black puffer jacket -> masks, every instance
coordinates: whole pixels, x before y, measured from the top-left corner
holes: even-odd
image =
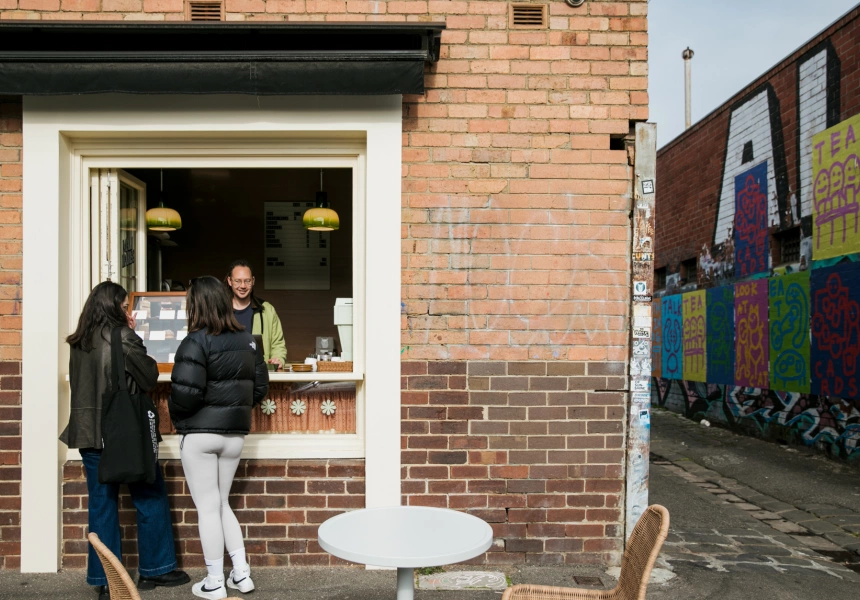
[[[248,434],[251,426],[251,412],[254,405],[262,401],[268,391],[268,372],[261,349],[257,349],[252,336],[246,332],[226,332],[216,336],[210,335],[204,329],[190,333],[182,342],[177,351],[171,377],[172,389],[168,405],[172,422],[179,434],[200,433]]]

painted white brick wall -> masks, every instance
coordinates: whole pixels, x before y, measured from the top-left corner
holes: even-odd
[[[802,217],[812,214],[812,139],[814,135],[826,129],[827,120],[827,94],[826,85],[827,63],[827,51],[823,50],[801,64],[799,68],[799,115],[800,147],[800,175],[801,187],[800,191],[801,211]]]
[[[768,225],[779,223],[773,154],[773,144],[769,113],[770,109],[767,91],[762,91],[731,113],[726,158],[723,173],[721,194],[719,203],[716,232],[714,241],[717,245],[728,240],[730,231],[734,229],[733,225],[735,209],[735,176],[767,160],[768,212]],[[743,146],[750,141],[753,145],[753,161],[742,165]]]

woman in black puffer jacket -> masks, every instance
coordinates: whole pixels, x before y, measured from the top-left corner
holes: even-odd
[[[187,296],[189,333],[178,348],[172,373],[172,389],[169,405],[171,420],[181,436],[180,455],[190,492],[198,512],[198,525],[208,576],[191,588],[197,597],[212,599],[226,598],[223,562],[225,545],[234,568],[225,585],[246,593],[254,589],[245,553],[240,526],[228,503],[228,497],[246,435],[250,430],[252,408],[264,398],[268,388],[268,374],[261,349],[257,348],[253,338],[235,319],[230,298],[222,283],[214,277],[203,277],[192,280]]]

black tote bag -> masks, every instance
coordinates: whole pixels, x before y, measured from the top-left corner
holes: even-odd
[[[102,449],[98,472],[99,483],[129,483],[142,482],[151,483],[155,482],[158,454],[159,428],[158,413],[151,399],[144,393],[130,394],[127,386],[122,341],[122,328],[117,327],[111,331],[111,389],[104,394],[101,425],[102,437]]]

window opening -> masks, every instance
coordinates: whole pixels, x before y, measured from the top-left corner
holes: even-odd
[[[681,262],[680,277],[681,281],[681,285],[693,284],[697,283],[698,258],[692,258]]]
[[[795,227],[790,229],[776,233],[773,237],[774,243],[774,251],[778,264],[799,262],[800,258],[801,232],[799,227]]]
[[[667,276],[667,267],[662,267],[654,270],[654,290],[661,290],[666,288]]]
[[[252,309],[277,316],[287,351],[286,365],[276,371],[295,378],[288,381],[273,379],[266,406],[254,409],[251,433],[357,433],[358,402],[353,353],[353,169],[325,167],[325,187],[328,203],[339,215],[340,228],[334,231],[310,231],[303,226],[304,213],[315,206],[320,187],[320,168],[167,168],[103,169],[94,171],[99,192],[93,199],[106,215],[100,222],[102,244],[110,247],[112,274],[119,270],[119,282],[128,289],[137,332],[162,373],[171,373],[178,345],[188,335],[185,291],[191,279],[208,274],[227,283],[229,264],[244,258],[253,271],[238,284],[253,287]],[[169,231],[148,230],[144,212],[158,206],[165,196],[182,217],[182,228]],[[162,434],[174,434],[166,406],[169,389],[165,383],[154,390],[153,399],[159,409]],[[253,332],[264,335],[273,328],[272,321],[262,318],[262,328],[254,321]],[[317,361],[315,374],[305,360],[312,357]],[[104,267],[98,275],[106,280]]]

